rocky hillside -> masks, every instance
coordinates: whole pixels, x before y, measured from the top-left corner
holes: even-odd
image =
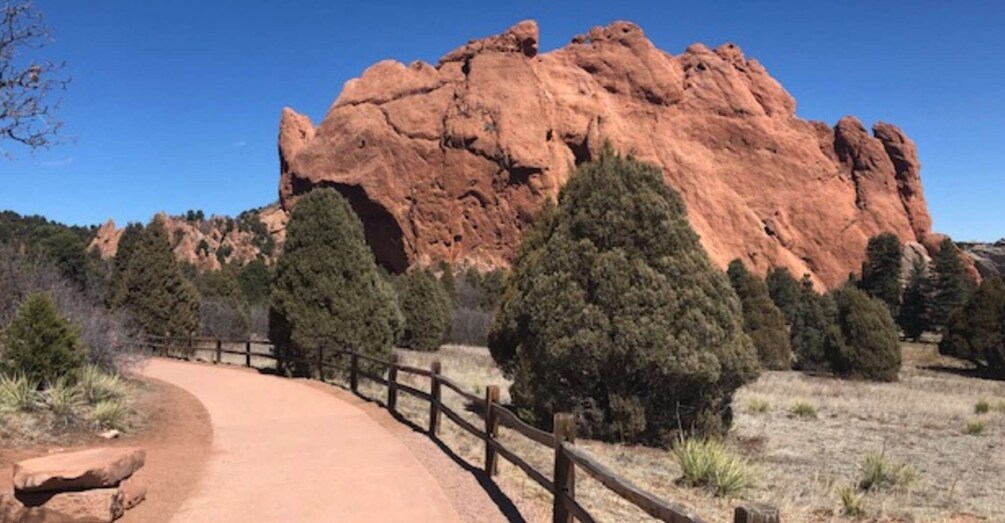
[[[218,270],[224,262],[232,262],[241,265],[260,257],[270,262],[277,256],[285,236],[285,225],[288,215],[277,203],[265,207],[244,212],[236,218],[221,216],[203,217],[201,213],[190,213],[186,216],[170,216],[164,213],[157,215],[164,221],[178,259],[193,265],[200,270]],[[88,249],[97,249],[103,258],[113,257],[117,251],[118,243],[124,229],[118,227],[112,219],[100,226]]]
[[[762,273],[770,266],[786,266],[795,274],[810,273],[819,287],[838,285],[860,266],[868,237],[890,230],[921,253],[937,244],[922,190],[915,144],[893,125],[877,122],[870,131],[852,116],[832,125],[797,118],[795,100],[760,64],[731,43],[712,49],[697,43],[676,56],[655,47],[635,24],[620,22],[590,30],[560,49],[539,54],[537,24],[527,20],[499,35],[473,41],[443,56],[438,63],[381,61],[347,84],[318,127],[306,117],[286,108],[280,123],[281,206],[288,211],[302,194],[316,186],[333,186],[348,198],[365,223],[367,237],[381,263],[393,270],[443,260],[486,268],[507,265],[519,245],[521,235],[545,199],[554,197],[577,164],[591,159],[605,143],[663,167],[667,183],[679,191],[688,205],[691,220],[713,260],[723,267],[737,256]]]
[[[957,244],[962,250],[966,254],[973,260],[975,266],[982,277],[1005,277],[1005,238],[994,243],[968,242],[961,242]]]

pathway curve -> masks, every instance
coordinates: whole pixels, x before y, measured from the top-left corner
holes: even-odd
[[[152,358],[142,373],[186,389],[202,402],[210,414],[213,428],[213,453],[194,493],[184,503],[173,521],[222,523],[226,521],[285,522],[421,521],[452,522],[460,519],[434,479],[402,442],[361,410],[337,398],[293,380],[258,374],[247,370]]]

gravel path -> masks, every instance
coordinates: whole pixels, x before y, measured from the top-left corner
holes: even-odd
[[[355,405],[300,382],[264,375],[241,369],[153,358],[146,366],[142,374],[179,386],[194,395],[208,410],[213,428],[212,454],[193,494],[184,503],[172,521],[220,523],[226,521],[326,521],[463,521],[439,484],[403,442]]]

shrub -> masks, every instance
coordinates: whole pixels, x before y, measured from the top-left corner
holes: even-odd
[[[77,385],[81,393],[83,400],[92,406],[101,402],[122,399],[126,395],[125,385],[118,376],[104,372],[99,368],[92,366],[87,366],[81,371]]]
[[[969,420],[965,423],[963,432],[968,435],[980,435],[984,433],[987,427],[985,421],[981,420]]]
[[[983,414],[988,413],[991,409],[991,405],[987,401],[982,399],[976,403],[974,408],[975,414]]]
[[[401,317],[393,291],[378,271],[373,254],[365,242],[362,224],[345,199],[335,189],[321,188],[310,192],[298,202],[287,225],[287,237],[284,250],[278,260],[270,298],[270,339],[276,344],[276,350],[287,362],[305,358],[319,347],[326,349],[355,349],[370,356],[389,359]],[[306,363],[294,363],[287,370],[303,376],[309,371]],[[361,361],[363,368],[373,372],[382,370]],[[336,357],[329,352],[324,355],[327,361]]]
[[[917,341],[925,331],[930,330],[929,311],[931,296],[931,285],[926,264],[923,260],[917,259],[913,265],[909,274],[897,320],[906,338]]]
[[[933,260],[932,287],[932,296],[929,311],[930,322],[937,327],[946,326],[952,313],[966,302],[973,288],[973,283],[967,274],[961,258],[961,254],[951,239],[945,238]]]
[[[831,345],[828,356],[833,370],[840,375],[879,381],[893,381],[897,379],[901,363],[899,340],[899,332],[889,312],[883,303],[868,296],[858,289],[846,287],[833,292],[837,313],[836,319],[841,336],[838,343]]]
[[[728,497],[736,496],[753,485],[753,475],[746,461],[734,455],[720,442],[714,440],[690,439],[673,446],[672,453],[682,472],[682,481],[686,486],[704,488],[715,496]]]
[[[768,271],[765,282],[769,295],[772,300],[783,314],[788,325],[792,325],[799,305],[801,289],[799,283],[786,268],[773,268]]]
[[[405,320],[405,324],[400,342],[401,346],[415,350],[432,351],[438,349],[442,343],[451,325],[452,307],[451,298],[429,270],[416,268],[401,277],[398,294],[399,306]]]
[[[902,246],[898,237],[890,233],[883,233],[871,238],[868,243],[865,260],[862,266],[862,277],[858,287],[867,294],[883,302],[892,316],[896,317],[899,311],[901,295],[901,278],[903,258]]]
[[[76,418],[78,410],[82,407],[84,403],[83,396],[79,388],[70,384],[66,379],[61,379],[53,384],[51,384],[45,392],[45,402],[48,409],[55,417],[58,424],[65,425],[71,424]]]
[[[17,373],[10,375],[0,375],[0,410],[9,411],[29,411],[33,410],[39,406],[39,402],[38,383],[32,380],[23,374]]]
[[[700,434],[721,434],[731,421],[730,402],[736,389],[757,376],[756,352],[743,330],[741,305],[724,274],[713,267],[690,226],[682,199],[665,184],[660,169],[605,150],[595,162],[583,164],[560,192],[558,205],[548,204],[539,213],[531,230],[525,236],[502,297],[489,340],[490,353],[513,382],[511,393],[516,407],[534,423],[548,428],[553,412],[575,412],[584,437],[669,444],[679,427]]]
[[[771,406],[769,402],[765,400],[750,400],[747,405],[747,411],[751,413],[757,413],[761,414],[769,412],[771,408]]]
[[[905,463],[900,463],[889,460],[881,453],[871,452],[865,455],[860,465],[860,478],[858,484],[859,489],[865,491],[886,489],[896,487],[904,487],[909,485],[917,479],[917,474],[914,468]]]
[[[126,430],[128,425],[130,410],[125,402],[118,400],[107,400],[96,403],[92,410],[91,415],[92,419],[102,428],[121,430]]]
[[[792,351],[784,316],[769,296],[766,284],[755,275],[749,272],[741,261],[737,259],[730,263],[727,272],[731,283],[741,301],[744,319],[744,329],[753,343],[762,367],[771,370],[786,370],[791,368]]]
[[[9,324],[0,337],[0,373],[22,373],[30,380],[38,383],[53,382],[76,371],[83,365],[87,357],[87,350],[80,341],[78,328],[59,315],[52,300],[47,294],[37,293],[28,296],[19,308],[13,321]]]
[[[1005,373],[1005,284],[999,278],[986,278],[963,306],[952,313],[943,331],[943,337],[939,346],[940,353],[968,360],[981,367],[988,368],[1000,373]]]
[[[791,346],[796,358],[796,369],[807,371],[826,371],[831,369],[828,354],[839,341],[840,332],[835,322],[837,311],[832,295],[820,295],[813,288],[812,283],[808,277],[804,277],[801,284],[790,331]]]
[[[817,410],[815,406],[807,402],[799,401],[791,405],[790,412],[794,417],[808,418],[817,418]]]
[[[859,517],[865,515],[865,496],[860,493],[857,489],[849,485],[840,485],[837,490],[838,495],[842,504],[842,514],[852,517]]]

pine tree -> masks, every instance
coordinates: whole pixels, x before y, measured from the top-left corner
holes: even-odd
[[[827,349],[827,358],[833,371],[841,376],[880,381],[893,381],[897,379],[901,364],[901,357],[897,328],[884,302],[870,296],[855,287],[845,287],[832,292],[836,310],[836,324],[840,334],[835,343],[829,345]]]
[[[405,325],[400,342],[403,347],[426,351],[436,351],[442,343],[450,327],[453,306],[446,291],[429,270],[415,268],[402,277],[399,293],[399,305],[405,319]]]
[[[782,312],[788,325],[792,325],[799,305],[800,295],[800,287],[799,283],[786,268],[779,267],[770,269],[767,274],[765,282],[771,299]]]
[[[898,318],[898,323],[906,338],[918,341],[924,332],[930,330],[929,315],[929,304],[931,299],[930,282],[926,265],[923,260],[917,259],[912,266],[904,292]]]
[[[762,367],[771,370],[786,370],[791,368],[792,351],[784,316],[768,295],[767,287],[761,279],[747,270],[741,260],[737,259],[729,264],[727,273],[733,287],[741,301],[744,319],[744,328],[753,343]]]
[[[277,262],[270,299],[270,337],[291,372],[303,376],[312,370],[316,352],[320,347],[326,362],[333,364],[340,358],[331,351],[354,349],[364,354],[383,359],[390,357],[400,316],[393,291],[379,273],[373,253],[365,243],[362,224],[345,199],[334,189],[320,188],[311,191],[298,202],[287,225],[287,237],[284,250]],[[375,372],[384,370],[361,361],[361,366]]]
[[[830,371],[828,354],[840,338],[835,321],[837,313],[833,298],[829,295],[820,295],[814,290],[812,282],[807,275],[801,281],[798,299],[790,332],[791,347],[796,358],[795,368],[805,371]]]
[[[929,317],[932,325],[936,327],[941,327],[947,324],[950,314],[966,302],[972,290],[973,283],[968,276],[958,251],[951,239],[947,238],[940,244],[940,248],[933,259],[932,292],[932,298]]]
[[[868,243],[866,254],[866,259],[863,263],[861,280],[858,284],[859,288],[871,296],[883,301],[892,315],[897,316],[899,312],[901,294],[902,246],[898,237],[889,233],[883,233],[871,238]]]
[[[106,295],[106,304],[111,308],[119,308],[125,299],[125,274],[131,257],[144,231],[143,225],[138,223],[128,223],[122,233],[118,242],[115,256],[111,266]]]
[[[939,347],[940,353],[968,360],[980,367],[991,369],[1000,375],[1005,375],[1005,285],[998,277],[986,278],[963,306],[952,312],[943,333],[943,337]]]
[[[71,375],[86,362],[87,350],[80,340],[79,329],[59,314],[50,296],[41,292],[29,295],[19,307],[15,317],[0,335],[0,374],[22,374],[40,385],[54,382],[60,378]]]
[[[135,326],[146,334],[185,337],[195,334],[199,328],[199,296],[193,284],[183,275],[182,270],[174,255],[163,220],[158,217],[153,220],[136,240],[131,250],[118,294],[117,305],[127,311]]]
[[[680,197],[665,184],[659,168],[614,153],[608,148],[594,162],[583,164],[560,192],[559,203],[544,206],[524,240],[507,282],[488,343],[493,357],[513,380],[510,394],[522,417],[540,426],[549,427],[554,412],[574,412],[585,437],[664,444],[671,442],[680,429],[701,434],[722,434],[731,421],[730,405],[734,390],[757,376],[757,355],[744,331],[741,306],[725,275],[712,265],[687,221],[686,209]]]
[[[447,295],[452,306],[456,306],[458,297],[458,292],[457,285],[453,269],[447,262],[441,262],[439,265],[440,276],[439,281]]]

